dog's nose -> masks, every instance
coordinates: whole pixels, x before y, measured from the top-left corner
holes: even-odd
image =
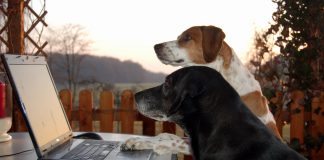
[[[154,45],[154,49],[156,53],[162,52],[161,51],[164,45],[162,44],[164,43],[162,43]]]

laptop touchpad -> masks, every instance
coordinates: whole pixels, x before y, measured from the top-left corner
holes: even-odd
[[[140,160],[147,160],[151,159],[152,155],[153,157],[154,152],[151,150],[142,150],[138,151],[122,151],[117,154],[117,160],[127,159]]]

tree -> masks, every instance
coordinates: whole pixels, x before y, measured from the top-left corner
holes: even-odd
[[[324,46],[323,48],[324,41],[323,37],[324,29],[324,9],[323,11],[324,1],[320,0],[274,0],[272,1],[278,5],[277,10],[273,14],[273,21],[271,25],[266,31],[256,32],[254,48],[250,57],[251,61],[250,65],[255,70],[255,75],[261,83],[263,87],[270,88],[277,91],[289,92],[295,90],[300,90],[306,92],[306,97],[313,98],[315,90],[323,90],[324,78]]]
[[[282,90],[284,94],[296,90],[302,90],[305,94],[305,101],[301,102],[305,108],[305,112],[311,112],[311,99],[315,96],[317,91],[323,91],[324,73],[324,41],[323,37],[324,29],[324,0],[271,0],[278,5],[277,10],[273,14],[273,22],[269,28],[264,32],[256,33],[254,54],[251,59],[252,65],[255,69],[256,77],[262,77],[261,79],[268,83],[275,84],[273,82],[277,81]],[[310,120],[304,125],[306,133],[304,138],[305,144],[300,144],[298,140],[290,142],[290,146],[295,149],[301,148],[301,145],[309,151],[313,148],[320,149],[324,141],[324,133],[317,133],[317,137],[313,137],[309,132],[310,125],[314,123]],[[265,62],[265,55],[273,55],[274,52],[278,55],[272,56],[267,60]],[[273,87],[273,89],[278,90],[277,86]],[[261,83],[263,88],[266,83]],[[274,51],[278,48],[279,52]],[[294,112],[289,114],[295,114]]]
[[[50,68],[55,66],[58,67],[62,67],[67,72],[61,77],[63,81],[67,81],[66,87],[72,91],[73,97],[73,101],[75,101],[76,94],[79,82],[80,70],[81,64],[84,57],[83,55],[90,51],[91,42],[84,27],[77,25],[72,24],[68,24],[57,28],[50,28],[48,33],[45,36],[46,41],[47,39],[49,45],[47,51],[49,55],[48,61]],[[59,62],[53,62],[50,57],[54,53],[60,53],[65,55],[63,59]]]
[[[320,0],[273,0],[273,2],[277,4],[277,11],[273,13],[273,18],[274,22],[266,32],[264,33],[263,38],[265,42],[269,42],[275,38],[274,45],[280,48],[280,54],[288,63],[288,75],[289,79],[285,85],[291,90],[298,89],[302,90],[313,89],[317,87],[319,82],[324,79],[323,74],[324,64],[322,63],[324,56],[324,41],[323,37],[324,29],[324,9],[323,11],[324,1]],[[262,50],[266,52],[271,52],[271,48],[275,46],[264,46],[266,47]]]
[[[248,56],[249,62],[247,66],[254,74],[255,78],[259,81],[261,86],[262,86],[263,92],[268,99],[275,95],[274,91],[279,91],[283,92],[287,91],[287,87],[285,85],[288,81],[288,64],[284,56],[283,56],[275,52],[278,47],[276,47],[273,41],[266,41],[263,37],[264,32],[260,31],[255,31],[254,41],[253,46],[250,50]]]

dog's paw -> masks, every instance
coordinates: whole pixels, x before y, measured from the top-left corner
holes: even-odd
[[[149,149],[153,149],[153,144],[148,140],[137,137],[133,138],[131,138],[127,140],[121,145],[120,149],[123,151],[127,151],[140,150]]]
[[[183,139],[176,135],[168,133],[162,133],[158,135],[154,138],[158,141],[155,143],[159,144],[155,146],[155,148],[156,152],[160,153],[164,153],[165,152],[177,154],[178,153],[182,153],[188,155],[190,155],[190,147],[188,143]]]
[[[160,140],[171,140],[172,141],[177,140],[181,141],[183,139],[178,136],[173,134],[167,133],[161,133],[157,135],[156,138]]]
[[[167,133],[163,133],[153,137],[141,138],[137,137],[135,138],[131,138],[127,140],[122,144],[121,149],[123,151],[143,150],[146,149],[153,149],[154,152],[160,155],[165,154],[178,154],[176,153],[190,154],[190,148],[188,144],[181,138],[175,135]]]

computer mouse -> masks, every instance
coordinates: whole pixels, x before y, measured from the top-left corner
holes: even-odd
[[[73,137],[73,138],[80,139],[89,139],[98,140],[102,140],[103,139],[99,134],[92,132],[85,132],[87,133],[83,133]]]

